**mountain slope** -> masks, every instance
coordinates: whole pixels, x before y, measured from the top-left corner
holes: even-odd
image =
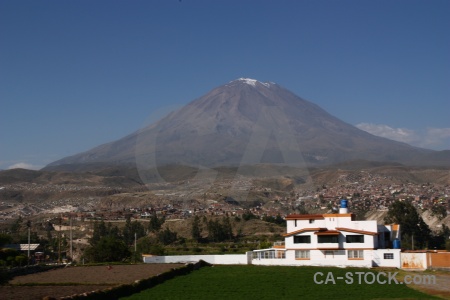
[[[436,151],[418,148],[405,144],[372,135],[340,120],[326,112],[318,106],[295,95],[286,89],[274,83],[264,83],[251,79],[242,78],[216,88],[180,109],[171,113],[158,122],[118,140],[70,157],[64,158],[49,165],[48,168],[64,165],[95,163],[120,164],[137,162],[138,165],[149,167],[170,164],[179,164],[207,166],[233,165],[262,163],[315,164],[327,164],[358,159],[394,162],[409,164],[450,164],[448,153],[435,158]]]

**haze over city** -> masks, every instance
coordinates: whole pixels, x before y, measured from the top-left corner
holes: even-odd
[[[173,1],[83,1],[71,2],[49,1],[4,1],[0,3],[0,97],[2,116],[0,120],[0,169],[20,167],[38,169],[56,160],[122,137],[139,129],[153,112],[172,105],[184,105],[218,86],[241,77],[273,82],[318,105],[341,120],[374,134],[428,149],[450,150],[449,96],[450,60],[449,1],[335,1],[226,1]]]

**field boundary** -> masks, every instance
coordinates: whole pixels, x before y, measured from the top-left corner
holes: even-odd
[[[44,272],[65,267],[64,265],[54,265],[50,266],[46,265],[35,265],[31,266],[28,266],[20,267],[9,269],[3,268],[5,269],[0,269],[0,285],[5,285],[8,281],[17,276],[23,276],[25,275],[37,273]]]
[[[103,290],[89,292],[60,298],[61,299],[70,300],[87,299],[92,300],[97,299],[101,300],[106,299],[117,299],[131,295],[153,287],[177,276],[187,275],[193,271],[208,266],[212,265],[204,261],[198,261],[200,262],[186,264],[185,266],[171,269],[171,270],[146,279],[138,280],[130,284],[124,284]],[[55,299],[50,296],[48,296],[43,299]]]

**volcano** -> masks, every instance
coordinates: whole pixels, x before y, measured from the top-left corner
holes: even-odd
[[[240,78],[216,88],[181,108],[170,113],[158,121],[119,140],[104,144],[82,153],[67,157],[49,164],[45,169],[71,169],[74,165],[99,164],[115,165],[126,164],[135,164],[148,166],[177,165],[202,166],[208,167],[248,165],[261,163],[286,164],[324,165],[354,160],[363,160],[389,162],[417,165],[428,165],[450,164],[449,153],[436,155],[441,152],[411,146],[407,144],[372,135],[353,126],[331,115],[317,105],[301,98],[279,85],[271,82],[262,82],[247,78]]]

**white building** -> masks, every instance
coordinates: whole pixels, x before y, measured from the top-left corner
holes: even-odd
[[[287,231],[284,242],[275,243],[272,248],[252,251],[252,264],[265,265],[293,265],[370,267],[374,266],[395,267],[400,267],[400,251],[399,247],[400,231],[399,225],[377,225],[377,221],[355,221],[355,215],[347,212],[347,200],[341,200],[340,212],[336,214],[301,215],[295,214],[287,216]]]
[[[356,221],[354,214],[347,212],[347,200],[341,200],[341,207],[339,213],[333,214],[300,215],[296,214],[287,216],[287,232],[284,236],[285,240],[274,244],[271,248],[251,251],[240,255],[192,255],[170,256],[142,256],[145,263],[158,263],[193,262],[201,260],[215,264],[250,264],[261,265],[320,266],[357,267],[393,267],[400,268],[400,225],[377,225],[376,220],[362,221]]]

